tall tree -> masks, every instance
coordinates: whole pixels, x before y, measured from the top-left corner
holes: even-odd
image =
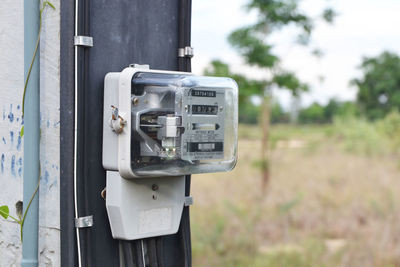
[[[261,155],[262,159],[263,173],[262,187],[264,192],[269,181],[268,144],[271,90],[273,86],[290,90],[294,96],[297,96],[303,91],[309,90],[307,84],[301,82],[294,73],[283,69],[280,65],[279,56],[273,52],[274,45],[270,39],[271,33],[281,30],[286,26],[293,25],[300,30],[296,41],[303,46],[309,44],[311,35],[315,22],[318,18],[311,18],[299,9],[299,0],[250,0],[247,9],[256,11],[258,15],[258,19],[255,24],[238,29],[231,33],[228,39],[231,44],[250,65],[264,69],[271,79],[267,81],[265,87],[261,89],[259,95],[263,97],[263,109],[260,123],[263,130],[262,145],[262,151]],[[335,12],[331,9],[327,9],[322,12],[320,18],[330,23],[334,20]]]
[[[373,120],[382,118],[392,110],[400,111],[400,59],[398,55],[386,51],[376,57],[364,58],[360,67],[360,68],[363,73],[361,78],[352,80],[351,83],[358,88],[357,101],[360,106],[362,113],[366,115],[369,119]]]

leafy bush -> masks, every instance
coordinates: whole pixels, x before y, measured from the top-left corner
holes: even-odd
[[[376,154],[380,154],[387,151],[387,140],[381,134],[378,130],[375,124],[369,122],[365,119],[361,118],[350,117],[346,117],[342,118],[339,117],[334,119],[334,128],[337,135],[342,142],[343,140],[344,147],[347,151],[352,152],[365,154],[370,155]]]
[[[359,117],[359,109],[357,105],[353,102],[342,102],[332,99],[324,106],[318,103],[314,103],[308,107],[304,108],[300,110],[298,119],[299,123],[307,124],[311,124],[332,123],[335,117]]]
[[[300,111],[298,119],[300,123],[322,123],[326,122],[324,111],[324,107],[317,103],[313,103],[312,105],[307,108],[305,108]]]
[[[400,147],[400,113],[397,111],[393,111],[387,115],[383,120],[377,122],[377,127],[379,131],[380,132],[390,141],[391,147],[394,152],[398,152]]]
[[[396,153],[400,152],[400,113],[396,111],[388,114],[384,119],[370,123],[367,119],[352,117],[336,117],[334,120],[334,131],[339,138],[342,139],[346,150],[351,152],[362,153],[369,155],[388,153]]]

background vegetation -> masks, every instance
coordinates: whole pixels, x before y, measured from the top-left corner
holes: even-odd
[[[193,193],[197,204],[191,209],[192,225],[194,266],[400,266],[400,196],[397,192],[400,187],[400,81],[400,58],[387,50],[376,56],[362,59],[360,63],[361,76],[349,82],[358,90],[356,100],[344,102],[334,99],[286,111],[272,94],[272,88],[291,91],[294,100],[299,100],[302,93],[311,89],[291,72],[280,67],[280,58],[273,53],[274,44],[269,41],[270,34],[290,25],[299,28],[296,44],[309,45],[315,23],[333,23],[336,13],[331,7],[321,11],[321,17],[311,19],[298,10],[298,1],[286,0],[250,0],[247,8],[258,13],[258,21],[253,25],[245,26],[231,33],[228,40],[248,64],[265,71],[265,79],[255,80],[231,71],[227,64],[219,60],[213,60],[205,71],[205,75],[228,76],[237,81],[239,88],[239,157],[237,167],[230,173],[197,175],[193,180]],[[322,51],[314,49],[311,54],[320,58]]]
[[[226,173],[197,175],[192,179],[195,204],[191,209],[194,266],[258,266],[262,267],[341,266],[400,266],[400,196],[397,191],[400,186],[400,114],[395,112],[388,115],[385,119],[373,122],[355,118],[335,118],[331,124],[317,125],[275,125],[271,127],[270,145],[271,180],[265,195],[260,190],[262,176],[259,165],[259,145],[262,132],[258,126],[240,125],[239,160],[234,172]]]

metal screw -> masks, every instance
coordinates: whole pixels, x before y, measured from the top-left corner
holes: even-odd
[[[153,184],[152,186],[152,190],[155,191],[156,191],[160,188],[159,187],[157,184]]]
[[[136,97],[132,99],[132,103],[135,105],[137,105],[139,101],[140,100]]]

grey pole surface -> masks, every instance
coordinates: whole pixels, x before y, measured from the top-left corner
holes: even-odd
[[[30,200],[35,191],[39,181],[39,165],[40,153],[39,155],[40,137],[40,85],[39,52],[37,52],[26,91],[24,122],[24,164],[23,187],[23,199],[24,213]],[[34,267],[38,266],[38,227],[39,199],[37,193],[32,202],[25,219],[23,230],[22,261],[21,267]],[[39,32],[39,17],[40,9],[38,0],[24,0],[24,77],[26,79],[34,52]]]

